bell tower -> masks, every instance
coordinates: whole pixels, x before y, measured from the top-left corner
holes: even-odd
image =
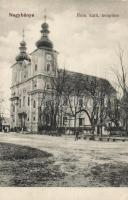
[[[12,66],[12,79],[11,96],[10,101],[11,99],[11,128],[15,129],[16,128],[23,129],[29,131],[36,132],[38,131],[39,123],[39,119],[40,109],[42,105],[42,100],[45,93],[50,96],[52,87],[53,79],[57,77],[57,70],[58,66],[57,61],[58,52],[54,48],[52,41],[49,38],[49,26],[46,21],[47,17],[45,13],[44,18],[44,22],[41,26],[41,35],[40,39],[36,43],[36,49],[28,55],[27,52],[27,47],[26,43],[24,39],[24,30],[23,33],[23,38],[20,44],[19,50],[20,50],[18,54],[15,59],[17,61]]]
[[[32,105],[33,105],[34,100],[36,103],[36,107],[39,108],[35,110],[33,107],[32,107],[31,112],[34,114],[31,118],[32,129],[38,130],[39,120],[39,111],[42,105],[42,101],[45,91],[49,96],[51,93],[52,86],[53,82],[53,79],[56,78],[57,74],[57,70],[58,66],[57,61],[58,52],[54,49],[54,46],[52,42],[49,38],[49,33],[50,33],[48,24],[46,21],[47,16],[45,14],[44,16],[44,21],[42,25],[41,26],[41,35],[40,39],[36,42],[36,50],[31,53],[31,66],[32,84],[32,88],[31,93],[30,91]],[[34,116],[35,116],[35,120],[33,120],[33,116]]]
[[[51,77],[56,77],[57,73],[57,67],[58,69],[57,63],[57,59],[58,53],[55,49],[54,51],[54,46],[52,42],[49,38],[49,32],[50,34],[49,27],[49,26],[47,22],[46,21],[47,17],[45,13],[44,18],[44,22],[41,26],[41,35],[40,39],[36,42],[36,46],[37,48],[34,53],[33,51],[32,58],[32,70],[34,74],[39,74],[39,73],[43,75],[44,85],[45,83],[48,87],[49,89],[50,85],[48,82],[49,82]]]
[[[20,43],[20,45],[19,50],[20,50],[19,54],[18,54],[15,59],[17,61],[11,66],[12,70],[12,76],[11,95],[11,99],[10,97],[11,103],[10,113],[11,117],[11,129],[17,131],[15,130],[21,129],[26,127],[25,118],[26,115],[27,117],[25,103],[23,103],[23,89],[24,91],[26,86],[24,82],[29,78],[28,75],[28,69],[31,63],[31,60],[29,56],[26,51],[27,50],[26,43],[24,40],[24,29],[23,31],[22,40]],[[23,117],[23,113],[25,114]],[[19,117],[20,115],[20,119]]]

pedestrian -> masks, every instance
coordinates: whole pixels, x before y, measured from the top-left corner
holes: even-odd
[[[77,129],[75,136],[75,141],[79,139],[79,131]]]

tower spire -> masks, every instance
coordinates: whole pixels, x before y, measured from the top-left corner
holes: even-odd
[[[20,43],[20,48],[19,46],[20,51],[19,55],[16,57],[16,61],[21,61],[26,60],[30,61],[30,59],[26,52],[27,47],[26,46],[26,42],[24,40],[24,28],[22,31],[22,37],[23,39]]]

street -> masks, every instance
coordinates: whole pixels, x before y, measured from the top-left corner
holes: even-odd
[[[52,153],[55,159],[55,164],[61,167],[61,171],[65,173],[64,179],[59,181],[55,186],[127,186],[128,184],[128,142],[121,142],[123,141],[113,142],[91,141],[82,139],[77,141],[75,141],[73,136],[61,136],[61,137],[42,135],[31,134],[9,133],[0,133],[0,142],[6,143],[10,143],[32,147],[45,151],[49,153]]]

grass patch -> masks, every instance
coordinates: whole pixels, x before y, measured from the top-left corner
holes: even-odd
[[[121,163],[123,164],[116,162],[118,163],[97,164],[91,168],[90,173],[90,177],[92,178],[92,182],[95,183],[96,183],[97,187],[98,185],[105,186],[110,186],[117,187],[124,186],[128,186],[128,164],[124,163]]]
[[[64,177],[64,176],[59,167],[61,166],[56,166],[55,163],[53,155],[44,151],[38,150],[38,149],[25,146],[16,145],[14,144],[0,143],[0,186],[52,186],[62,178]]]
[[[25,160],[35,158],[47,157],[47,158],[51,156],[52,156],[52,154],[39,150],[38,149],[29,147],[23,146],[12,144],[10,144],[0,143],[0,160],[9,161],[21,160]]]

